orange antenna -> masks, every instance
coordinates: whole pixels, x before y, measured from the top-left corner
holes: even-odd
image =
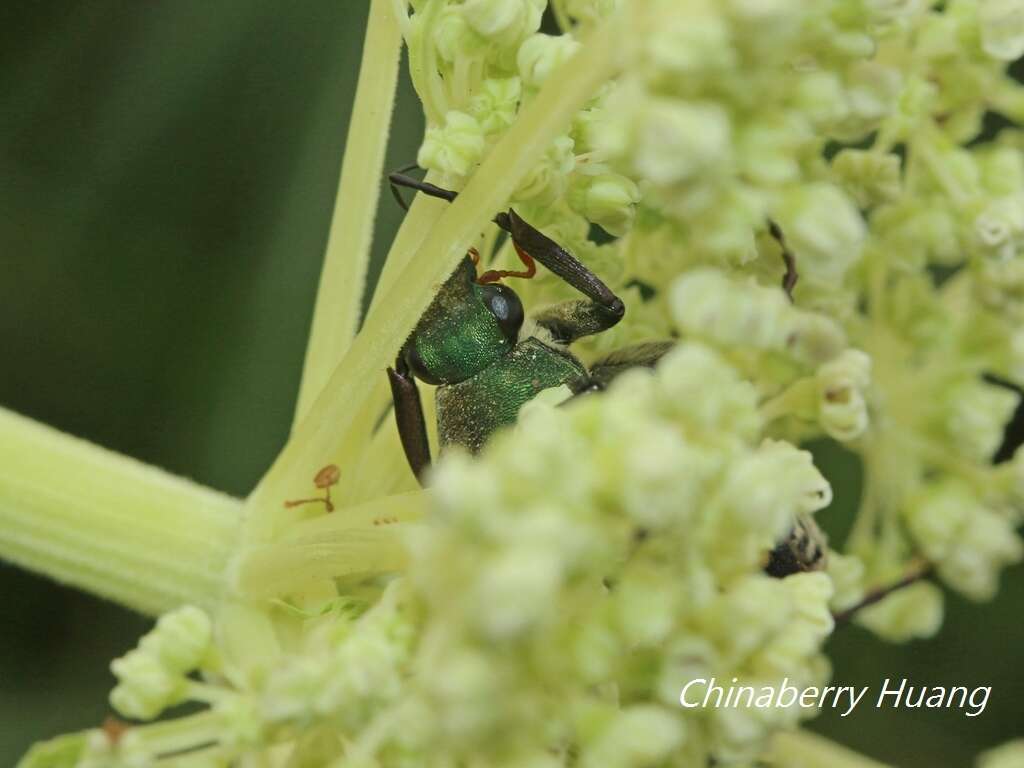
[[[510,277],[526,279],[532,279],[536,274],[536,265],[534,259],[524,250],[520,247],[518,243],[513,242],[516,252],[526,269],[521,271],[492,270],[488,270],[478,277],[477,282],[481,284],[494,283],[506,277]]]
[[[324,497],[316,497],[304,499],[284,501],[284,507],[290,508],[311,503],[324,503],[327,512],[334,512],[334,506],[331,500],[331,488],[339,482],[340,476],[340,469],[335,465],[329,464],[318,471],[313,480],[315,486],[325,492]]]

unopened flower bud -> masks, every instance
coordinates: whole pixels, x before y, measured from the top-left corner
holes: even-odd
[[[820,367],[816,375],[819,395],[819,419],[826,432],[836,440],[849,441],[861,435],[868,425],[868,416],[864,393],[870,382],[871,358],[859,350],[846,350],[836,358]]]
[[[541,86],[551,73],[571,57],[581,45],[569,35],[554,36],[543,34],[535,34],[529,38],[520,46],[517,56],[517,65],[520,76],[525,84],[534,87]]]
[[[445,126],[429,127],[417,157],[418,164],[424,168],[441,172],[450,176],[466,176],[481,159],[486,144],[481,126],[471,115],[457,111],[451,111],[445,116]]]

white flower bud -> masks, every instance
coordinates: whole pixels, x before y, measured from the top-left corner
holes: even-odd
[[[417,157],[418,164],[424,168],[441,172],[450,176],[467,176],[480,161],[485,147],[485,140],[481,126],[473,116],[454,110],[447,113],[444,126],[429,127]]]
[[[859,350],[846,350],[835,359],[821,366],[817,371],[816,378],[819,396],[819,420],[826,432],[836,440],[845,441],[853,440],[861,435],[868,425],[868,414],[864,394],[870,382],[871,358]]]

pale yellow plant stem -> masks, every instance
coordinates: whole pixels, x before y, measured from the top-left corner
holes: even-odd
[[[427,505],[427,492],[419,490],[380,499],[294,524],[280,541],[250,549],[238,562],[233,574],[233,585],[238,594],[251,598],[271,597],[291,593],[319,580],[363,573],[371,574],[399,570],[405,566],[407,557],[402,537],[402,525],[422,519]]]
[[[225,565],[236,542],[241,520],[241,502],[0,408],[0,558],[153,616],[187,603],[211,607],[221,590]]]
[[[319,468],[331,462],[343,469],[352,465],[364,446],[370,425],[381,415],[373,410],[375,392],[379,392],[385,369],[426,308],[438,286],[445,280],[483,226],[506,202],[515,187],[597,89],[617,72],[618,62],[614,52],[622,48],[622,36],[628,33],[620,16],[613,16],[593,32],[577,54],[553,75],[490,154],[456,201],[445,209],[416,252],[391,252],[405,267],[396,281],[374,306],[364,326],[325,389],[248,501],[248,540],[254,543],[270,541],[295,517],[282,507],[285,499],[300,497]]]
[[[365,281],[398,77],[402,38],[395,7],[391,0],[371,0],[359,76],[325,256],[295,415],[295,425],[301,421],[343,357],[356,333],[365,289]]]

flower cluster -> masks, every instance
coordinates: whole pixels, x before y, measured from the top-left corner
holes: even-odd
[[[435,469],[432,515],[407,533],[410,564],[399,576],[323,584],[270,604],[225,604],[212,635],[206,616],[190,610],[166,618],[138,649],[116,663],[112,705],[127,717],[149,718],[186,698],[209,706],[194,718],[134,727],[124,735],[95,730],[30,757],[25,766],[141,765],[187,753],[190,765],[221,766],[248,755],[267,765],[351,768],[470,765],[521,767],[754,765],[770,736],[803,716],[795,709],[682,709],[677,701],[685,681],[712,677],[755,685],[823,683],[830,672],[821,648],[837,612],[857,606],[867,593],[930,563],[938,579],[973,600],[993,596],[1001,569],[1024,555],[1016,528],[1024,517],[1024,449],[1008,462],[992,464],[1024,379],[1024,133],[1009,126],[993,137],[981,132],[987,112],[1022,119],[1024,92],[1004,71],[1024,50],[1024,19],[1013,3],[994,0],[891,2],[704,0],[555,0],[551,8],[563,34],[541,33],[544,0],[414,0],[402,19],[413,80],[428,121],[418,160],[439,183],[459,190],[560,67],[570,67],[593,28],[610,23],[621,31],[621,72],[593,97],[520,180],[508,204],[588,264],[629,306],[622,324],[575,347],[586,360],[626,344],[663,337],[680,340],[654,370],[626,371],[605,393],[584,395],[561,408],[536,400],[476,458],[453,450]],[[861,506],[848,541],[828,556],[828,570],[776,579],[763,574],[767,554],[801,516],[828,506],[832,490],[800,443],[817,437],[836,441],[858,456],[865,472]],[[942,591],[921,580],[856,613],[860,623],[892,641],[929,635],[942,625]],[[528,308],[575,296],[557,277],[543,273],[520,289]],[[493,229],[483,236],[483,259],[515,258]],[[800,279],[791,297],[782,289],[786,255],[794,255]],[[1020,745],[989,760],[1003,765]]]

